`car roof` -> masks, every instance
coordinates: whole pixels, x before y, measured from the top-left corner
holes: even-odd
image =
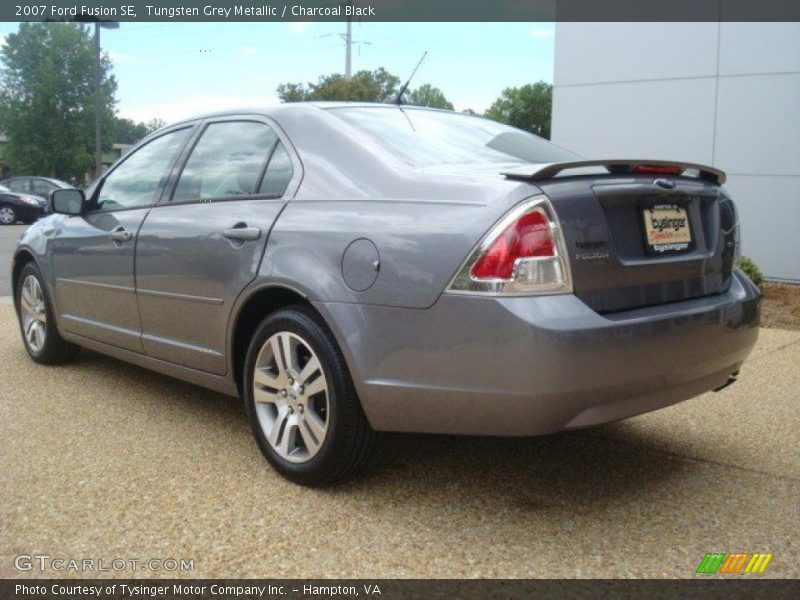
[[[74,187],[70,184],[62,180],[59,180],[55,178],[35,176],[31,178],[36,178],[45,180],[58,185],[65,185],[69,187]]]
[[[168,127],[210,118],[244,115],[261,115],[270,116],[287,112],[305,112],[317,110],[325,110],[335,108],[402,108],[406,110],[423,110],[435,112],[453,113],[454,111],[443,109],[403,104],[364,102],[326,101],[304,101],[302,102],[288,102],[269,106],[240,108],[210,112],[201,114],[172,123]]]
[[[0,181],[0,183],[4,183],[10,181],[25,179],[38,179],[43,180],[59,185],[65,185],[71,187],[73,187],[66,182],[53,178],[42,176],[34,176],[28,175],[26,176],[16,176]]]

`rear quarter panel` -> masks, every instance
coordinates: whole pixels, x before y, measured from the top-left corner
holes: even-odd
[[[296,195],[283,211],[271,232],[260,275],[265,280],[300,290],[312,300],[340,302],[355,302],[424,309],[432,305],[475,245],[492,225],[512,206],[539,191],[534,185],[506,180],[497,173],[492,176],[445,175],[418,170],[390,155],[373,140],[320,108],[306,111],[278,111],[273,115],[291,141],[303,165],[303,179]],[[344,254],[350,244],[365,238],[374,244],[379,262],[377,277],[368,289],[358,290],[350,288],[342,275]],[[372,261],[358,268],[372,269]]]
[[[313,300],[341,302],[358,302],[425,309],[433,304],[482,234],[489,228],[494,219],[484,204],[452,201],[420,202],[396,199],[375,200],[295,200],[285,209],[271,234],[262,271],[270,280],[299,289]],[[351,289],[343,276],[343,258],[350,243],[367,239],[375,245],[377,267],[369,260],[356,267],[365,270],[360,275],[364,278],[376,275],[374,283],[366,290]],[[365,272],[375,268],[374,274]]]

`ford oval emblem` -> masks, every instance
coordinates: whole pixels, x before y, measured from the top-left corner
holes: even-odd
[[[654,180],[654,184],[664,189],[676,189],[676,183],[671,180],[663,178],[659,178]]]

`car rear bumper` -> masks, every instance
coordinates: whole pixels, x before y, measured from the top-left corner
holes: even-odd
[[[760,293],[750,280],[736,272],[727,293],[608,315],[598,315],[573,295],[514,298],[495,298],[443,295],[431,309],[419,310],[339,303],[316,304],[333,329],[348,360],[364,409],[373,427],[378,430],[440,433],[525,436],[594,425],[665,407],[724,385],[752,350],[758,335]]]

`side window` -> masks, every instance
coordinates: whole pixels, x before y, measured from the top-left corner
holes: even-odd
[[[6,184],[8,188],[15,192],[22,193],[29,193],[29,180],[25,179],[18,179],[7,182]]]
[[[287,151],[281,142],[279,142],[272,155],[258,193],[278,197],[283,195],[293,175],[293,168],[291,159]]]
[[[191,154],[181,174],[173,196],[173,201],[178,202],[229,198],[256,193],[256,188],[270,151],[278,138],[272,128],[263,123],[242,121],[214,123],[207,127]]]
[[[55,185],[45,180],[37,179],[32,179],[32,193],[39,196],[48,197],[49,195],[56,187]]]
[[[149,206],[154,200],[154,195],[168,175],[168,168],[173,158],[186,139],[191,128],[186,128],[160,136],[137,150],[127,158],[104,180],[97,199],[96,210],[108,211]]]

